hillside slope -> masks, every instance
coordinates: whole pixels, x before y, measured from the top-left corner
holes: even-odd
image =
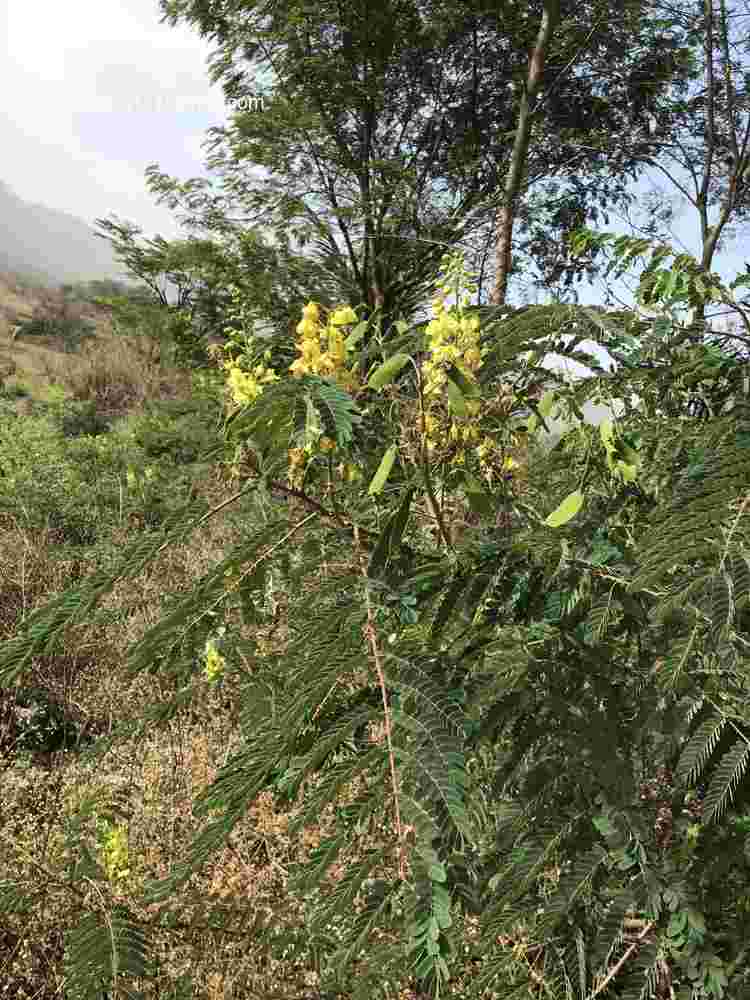
[[[0,272],[13,272],[34,278],[49,285],[122,276],[122,268],[113,257],[108,242],[95,236],[93,229],[83,220],[48,207],[23,201],[4,182],[0,181]]]

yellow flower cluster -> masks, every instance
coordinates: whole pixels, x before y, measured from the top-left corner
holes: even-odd
[[[224,671],[226,664],[224,659],[219,652],[214,641],[210,639],[206,642],[205,650],[204,665],[204,674],[209,683],[213,683],[220,678]]]
[[[113,883],[127,878],[130,874],[129,863],[129,853],[127,829],[124,825],[105,822],[100,827],[99,837],[102,860],[108,879]]]
[[[355,370],[347,367],[349,355],[344,328],[357,322],[357,315],[351,307],[345,306],[332,311],[325,326],[322,325],[320,308],[316,302],[310,302],[303,308],[303,318],[296,328],[299,338],[297,345],[299,356],[289,369],[296,378],[311,373],[336,381],[341,387],[352,393],[360,386]],[[289,462],[288,481],[293,488],[301,488],[304,480],[305,471],[314,450],[325,453],[334,451],[336,442],[322,434],[314,444],[309,441],[305,446],[290,449],[288,454]],[[336,469],[345,481],[353,481],[357,476],[356,466],[340,464]]]
[[[251,372],[244,372],[236,362],[227,361],[224,366],[228,372],[227,380],[234,402],[239,405],[253,403],[262,393],[265,385],[279,380],[278,375],[263,363],[256,365]]]
[[[476,376],[483,362],[479,346],[480,326],[478,317],[465,311],[470,303],[470,292],[474,291],[460,257],[445,257],[443,264],[443,282],[439,284],[433,306],[433,318],[427,328],[427,343],[429,357],[421,366],[425,410],[423,424],[428,452],[432,453],[441,448],[447,448],[452,454],[451,462],[462,464],[465,460],[465,447],[476,445],[481,436],[478,421],[481,405],[477,399],[465,399],[465,415],[447,411],[444,396],[448,382],[448,370],[453,365],[469,383],[476,383]],[[445,296],[456,290],[458,305],[446,310]]]
[[[445,256],[433,304],[433,318],[427,328],[428,357],[421,366],[423,384],[424,416],[420,423],[429,455],[459,465],[466,465],[468,455],[477,462],[483,478],[491,484],[496,477],[512,474],[514,481],[520,470],[519,462],[508,453],[508,443],[502,444],[499,437],[489,436],[482,428],[488,417],[499,416],[497,401],[472,398],[454,399],[458,386],[449,387],[449,369],[454,366],[468,384],[476,385],[483,360],[480,345],[480,325],[478,317],[470,312],[471,298],[476,291],[472,277],[465,269],[460,254]],[[446,307],[446,296],[455,294],[456,306]]]
[[[289,367],[295,378],[307,374],[314,374],[333,379],[346,390],[353,391],[359,386],[355,371],[347,368],[348,352],[343,327],[357,322],[357,315],[351,307],[342,307],[331,312],[326,327],[320,324],[320,308],[316,303],[311,302],[303,308],[303,318],[297,327],[297,333],[301,336],[296,346],[301,356]]]

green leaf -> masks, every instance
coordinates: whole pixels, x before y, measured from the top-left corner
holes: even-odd
[[[309,394],[306,399],[305,445],[311,448],[315,447],[322,434],[323,429],[319,414]]]
[[[431,864],[428,868],[428,875],[431,881],[444,883],[447,879],[447,875],[443,864],[438,863],[436,864]]]
[[[414,487],[409,487],[406,492],[399,508],[393,516],[392,521],[392,529],[390,541],[390,548],[392,549],[400,545],[403,534],[409,517],[412,499],[415,491]]]
[[[617,830],[606,815],[603,814],[592,818],[593,824],[600,834],[606,838],[611,837],[616,834]]]
[[[556,397],[554,393],[550,390],[545,392],[538,404],[537,408],[542,417],[547,418],[551,413],[555,404]]]
[[[398,509],[389,519],[379,537],[369,563],[367,573],[370,578],[376,577],[380,569],[384,566],[393,550],[399,545],[409,517],[411,503],[415,490],[411,486],[407,491]]]
[[[357,324],[345,340],[345,345],[348,350],[352,350],[363,337],[369,325],[368,320],[364,320]]]
[[[446,387],[451,410],[456,414],[463,417],[468,415],[468,411],[465,398],[459,387],[452,379],[448,378]]]
[[[380,570],[386,563],[390,549],[390,545],[392,526],[390,519],[385,525],[379,537],[371,556],[367,571],[368,577],[373,578],[377,576]]]
[[[551,512],[545,520],[545,524],[551,527],[559,527],[568,522],[578,513],[582,506],[584,501],[584,497],[581,491],[577,490],[567,496],[553,512]]]
[[[410,356],[402,353],[397,353],[380,365],[371,375],[368,382],[368,386],[372,389],[378,390],[389,384],[410,360]]]
[[[446,373],[449,379],[458,387],[465,398],[469,399],[478,398],[480,394],[480,390],[478,385],[467,378],[463,372],[452,363],[447,369]]]
[[[398,451],[398,447],[395,443],[386,451],[374,476],[368,488],[368,495],[375,495],[379,493],[385,484],[392,469]]]

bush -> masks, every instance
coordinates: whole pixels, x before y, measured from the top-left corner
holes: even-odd
[[[218,412],[214,403],[208,398],[192,400],[177,400],[161,403],[154,407],[143,417],[138,420],[134,429],[134,439],[148,458],[168,458],[178,466],[195,462],[204,451],[213,444],[218,444],[220,439],[217,427]]]
[[[94,437],[109,431],[109,424],[97,411],[96,402],[92,400],[87,401],[67,402],[61,409],[60,424],[63,435],[68,438],[86,435]]]
[[[20,324],[16,329],[15,338],[24,337],[48,337],[61,339],[66,353],[75,353],[84,341],[92,339],[96,336],[94,324],[81,318],[40,315],[36,312],[32,318]]]
[[[75,746],[78,742],[78,728],[75,723],[57,703],[41,688],[22,689],[11,696],[5,695],[4,715],[10,724],[3,725],[3,737],[14,751],[54,752]]]
[[[128,461],[118,451],[116,443],[101,448],[95,437],[82,437],[66,440],[56,404],[45,411],[21,421],[10,421],[0,429],[0,509],[33,531],[52,529],[59,544],[88,545],[97,539],[107,507],[114,511],[119,504],[118,477],[122,475]]]
[[[5,385],[0,388],[0,399],[14,400],[20,398],[28,397],[30,394],[28,390],[23,386],[17,383],[12,385]]]

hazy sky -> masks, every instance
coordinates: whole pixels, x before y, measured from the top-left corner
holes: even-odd
[[[145,186],[144,169],[155,161],[167,172],[182,179],[202,173],[200,143],[207,128],[224,120],[224,105],[220,88],[210,86],[205,62],[210,48],[192,31],[160,24],[156,0],[77,0],[63,5],[43,0],[5,0],[0,5],[0,35],[6,39],[6,51],[0,63],[0,90],[5,98],[0,115],[0,176],[21,198],[71,213],[89,221],[112,212],[139,223],[145,230],[171,236],[177,232],[173,216],[167,209],[156,206]]]
[[[0,35],[6,38],[6,51],[0,63],[0,90],[6,98],[0,111],[0,177],[22,198],[71,213],[89,221],[112,212],[138,223],[150,234],[158,231],[168,238],[177,234],[175,219],[166,208],[157,207],[145,187],[144,170],[153,161],[170,175],[184,179],[204,173],[200,145],[207,129],[224,121],[226,112],[220,87],[209,85],[206,61],[210,48],[194,31],[160,24],[157,0],[78,0],[64,5],[43,0],[1,0]],[[716,261],[725,276],[738,272],[750,256],[740,239]],[[694,217],[688,208],[677,225],[676,236],[692,253],[699,249]],[[581,291],[582,302],[602,301],[597,287]],[[609,229],[626,231],[614,218]]]

